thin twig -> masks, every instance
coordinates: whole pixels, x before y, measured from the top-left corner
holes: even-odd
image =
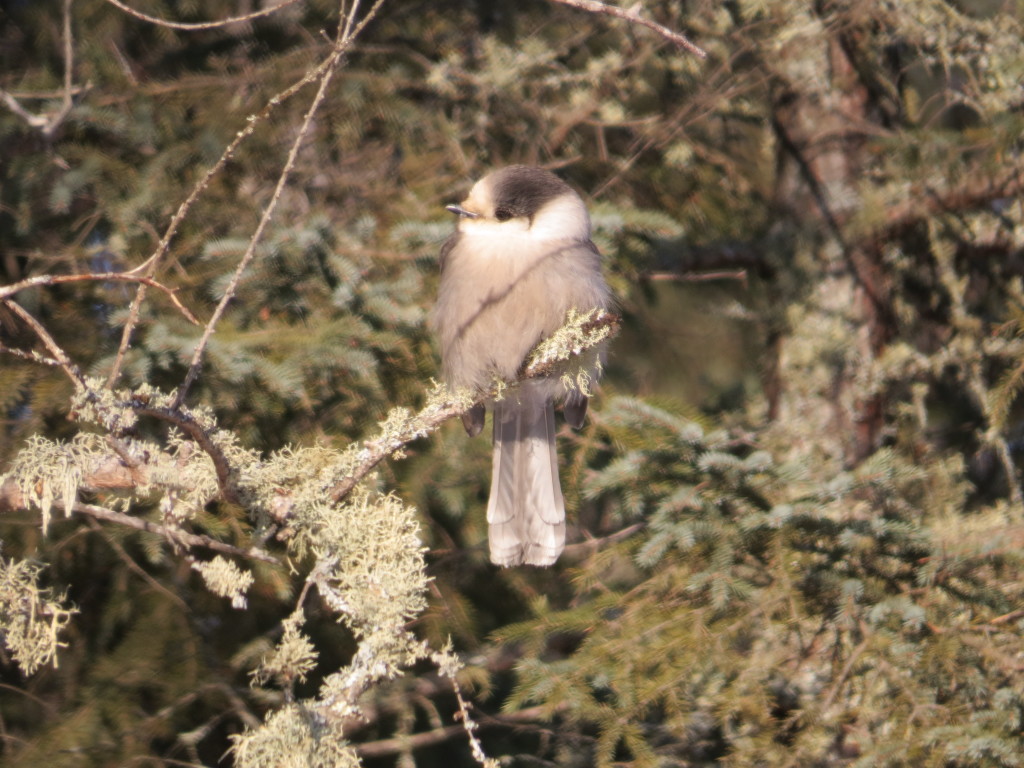
[[[131,271],[150,277],[155,274],[162,260],[169,251],[170,243],[191,207],[202,193],[207,189],[212,178],[223,169],[242,143],[254,133],[257,126],[266,120],[277,108],[307,85],[317,80],[334,62],[334,56],[329,56],[320,64],[304,74],[302,78],[284,90],[271,97],[259,112],[249,116],[245,126],[227,146],[215,164],[208,169],[176,211],[155,250],[146,260]],[[107,386],[111,387],[116,383],[136,325],[142,303],[146,295],[146,283],[141,283],[130,306],[113,366],[107,380]]]
[[[251,20],[269,15],[297,1],[298,0],[284,0],[277,5],[244,15],[216,21],[191,23],[170,21],[145,14],[132,8],[117,0],[106,0],[111,4],[132,16],[143,21],[167,28],[183,30],[204,30],[213,29]]]
[[[263,550],[241,548],[204,535],[195,534],[180,530],[171,530],[166,526],[96,505],[76,502],[71,506],[74,512],[161,536],[167,539],[192,547],[201,547],[226,554],[253,559],[279,565],[279,560]],[[59,507],[61,503],[55,501],[54,506]]]
[[[62,368],[78,389],[86,389],[85,379],[81,372],[69,358],[41,323],[14,301],[7,299],[0,299],[0,303],[14,313],[27,325],[33,330],[50,352],[55,362]]]
[[[65,0],[64,4],[63,25],[64,59],[64,79],[62,105],[60,109],[43,129],[43,135],[49,138],[53,136],[59,126],[63,123],[73,106],[72,92],[73,86],[72,82],[73,68],[73,44],[71,24],[71,12],[72,0]]]
[[[320,86],[308,109],[290,149],[273,194],[250,240],[245,253],[239,263],[195,350],[185,379],[176,396],[173,407],[179,408],[199,373],[201,363],[207,344],[228,304],[233,298],[243,274],[254,257],[257,246],[276,208],[292,170],[315,114],[326,96],[327,89],[336,70],[351,42],[375,15],[384,1],[377,0],[363,20],[353,28],[353,21],[358,4],[355,5],[345,21],[320,82]]]
[[[606,536],[598,538],[590,538],[574,544],[566,545],[561,556],[569,561],[590,555],[608,545],[613,544],[628,538],[645,527],[646,523],[635,523]]]
[[[653,281],[699,282],[722,280],[735,280],[747,283],[747,269],[735,270],[681,274],[669,272],[656,272],[645,275],[646,279]]]
[[[73,96],[78,90],[72,85],[74,57],[71,18],[72,0],[64,0],[63,17],[63,50],[64,66],[63,87],[61,93],[62,100],[60,109],[51,116],[37,115],[31,113],[22,106],[15,96],[0,88],[0,98],[12,112],[24,120],[30,127],[39,128],[45,138],[50,139],[62,124],[73,107]]]
[[[48,122],[48,118],[40,115],[35,115],[27,111],[18,101],[14,96],[5,90],[0,89],[0,98],[14,114],[21,118],[30,126],[34,128],[44,128]]]
[[[394,755],[428,746],[435,745],[460,736],[465,732],[465,725],[456,724],[423,732],[353,745],[361,758],[373,758]],[[520,727],[525,723],[550,720],[550,709],[542,705],[514,712],[482,718],[478,724],[480,729],[502,727],[511,728]]]
[[[23,350],[12,348],[0,343],[0,353],[8,354],[34,363],[56,367],[62,367],[60,361],[46,357],[37,352],[28,352]]]
[[[634,9],[625,9],[615,6],[607,5],[596,0],[550,0],[556,3],[593,13],[608,15],[647,27],[678,46],[703,59],[707,57],[707,53],[684,36],[653,21],[642,16]]]
[[[94,517],[89,517],[89,524],[93,531],[101,535],[108,545],[113,549],[129,568],[156,590],[166,595],[179,605],[185,612],[189,613],[189,607],[180,596],[172,592],[149,574],[132,558],[120,543],[109,534],[97,521]]]
[[[176,290],[168,287],[151,278],[135,274],[131,272],[103,273],[64,275],[40,275],[4,286],[0,286],[0,299],[5,299],[23,290],[30,288],[76,282],[90,281],[99,282],[123,282],[136,283],[157,288],[167,295],[175,306],[190,323],[197,325],[201,325],[195,317],[180,301],[176,295]]]

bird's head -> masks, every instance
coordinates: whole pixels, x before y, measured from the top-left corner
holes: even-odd
[[[552,172],[538,167],[515,165],[495,171],[480,179],[460,204],[447,206],[447,210],[459,216],[458,229],[463,235],[503,237],[516,232],[530,233],[531,238],[587,241],[590,237],[590,221],[584,202],[572,188]]]

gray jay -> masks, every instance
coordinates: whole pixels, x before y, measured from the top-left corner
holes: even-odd
[[[513,381],[533,346],[562,326],[568,311],[610,307],[610,294],[601,273],[600,254],[590,238],[590,220],[584,202],[572,188],[553,173],[537,167],[513,166],[493,172],[476,182],[463,202],[446,208],[459,216],[455,232],[442,247],[439,293],[431,321],[440,343],[444,379],[451,388],[467,387],[477,392],[488,387],[495,377]],[[587,396],[576,390],[567,392],[558,379],[531,379],[493,404],[493,471],[487,512],[491,561],[501,566],[553,564],[562,551],[565,539],[565,507],[560,487],[555,440],[554,400],[565,399],[565,419],[575,428],[581,427],[587,410]],[[462,417],[467,432],[474,437],[483,429],[485,413],[481,404]],[[597,365],[590,373],[596,380]]]

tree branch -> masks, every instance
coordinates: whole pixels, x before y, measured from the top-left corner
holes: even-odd
[[[160,535],[167,540],[192,547],[200,547],[223,553],[279,565],[279,560],[262,549],[246,549],[223,542],[208,536],[190,533],[183,530],[174,529],[137,517],[96,505],[76,502],[71,506],[74,512],[139,530]],[[54,506],[60,507],[61,503],[55,501]]]
[[[625,9],[592,0],[550,0],[556,3],[593,13],[607,15],[625,20],[631,23],[641,25],[653,30],[666,39],[702,59],[707,57],[707,52],[682,35],[647,18],[640,16],[635,8]]]
[[[176,291],[151,278],[137,274],[134,270],[127,272],[62,275],[40,275],[4,286],[0,286],[0,301],[28,288],[50,286],[60,284],[86,281],[103,282],[124,282],[141,284],[159,289],[167,295],[175,306],[189,322],[195,325],[200,324],[193,314],[180,302],[176,295]]]
[[[236,486],[234,471],[223,451],[216,443],[206,429],[195,420],[191,415],[176,408],[155,408],[139,403],[131,403],[134,410],[140,415],[149,416],[172,424],[179,427],[195,441],[210,458],[213,463],[221,493],[225,500],[236,504],[241,502]]]
[[[175,409],[181,405],[199,373],[206,346],[227,306],[234,296],[242,275],[255,255],[256,248],[277,206],[313,119],[326,95],[328,87],[345,53],[354,39],[376,14],[384,0],[378,0],[358,25],[354,25],[354,13],[349,15],[338,36],[326,67],[321,75],[320,86],[309,107],[293,142],[271,198],[267,205],[242,257],[194,352],[189,369],[174,401]]]
[[[216,21],[188,23],[171,21],[148,15],[132,8],[117,0],[107,0],[107,2],[137,19],[163,27],[181,30],[205,30],[218,28],[249,21],[272,14],[283,8],[298,1],[296,0],[283,0],[274,6],[239,16]]]
[[[72,0],[64,0],[63,17],[63,40],[64,80],[61,95],[62,99],[61,106],[57,112],[50,116],[36,115],[26,110],[14,96],[5,90],[0,89],[0,98],[12,112],[25,121],[30,127],[39,129],[46,139],[51,139],[73,108],[73,95],[76,91],[72,84],[73,70],[73,42],[71,24],[71,8]]]
[[[508,385],[504,382],[499,382],[486,391],[469,398],[453,395],[442,385],[438,385],[428,398],[428,404],[414,415],[408,415],[399,425],[387,421],[378,435],[363,442],[357,463],[328,491],[335,503],[343,498],[371,471],[383,460],[413,440],[432,432],[449,419],[462,415],[478,404],[495,399]],[[581,327],[586,332],[599,332],[603,334],[572,352],[578,354],[597,345],[617,333],[621,320],[620,316],[602,310]],[[548,376],[553,373],[558,361],[537,356],[537,348],[516,382]],[[287,516],[287,508],[282,508],[282,517]]]
[[[461,723],[429,731],[353,745],[362,758],[374,758],[406,753],[425,747],[441,743],[465,735],[465,727]],[[526,723],[551,719],[549,707],[537,706],[513,712],[479,719],[477,725],[479,729],[501,727],[510,728]]]
[[[50,352],[54,361],[67,375],[79,390],[86,388],[84,376],[73,362],[69,359],[64,351],[55,341],[42,324],[18,304],[10,299],[0,298],[0,303],[20,318],[25,324],[29,326]]]

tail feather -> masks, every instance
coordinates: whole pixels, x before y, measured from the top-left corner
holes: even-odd
[[[488,511],[490,549],[492,562],[504,566],[527,564],[546,566],[554,563],[564,547],[565,535],[565,509],[559,481],[555,437],[555,419],[553,405],[544,392],[534,391],[528,384],[522,388],[517,399],[509,398],[494,405],[494,446],[492,480]]]

